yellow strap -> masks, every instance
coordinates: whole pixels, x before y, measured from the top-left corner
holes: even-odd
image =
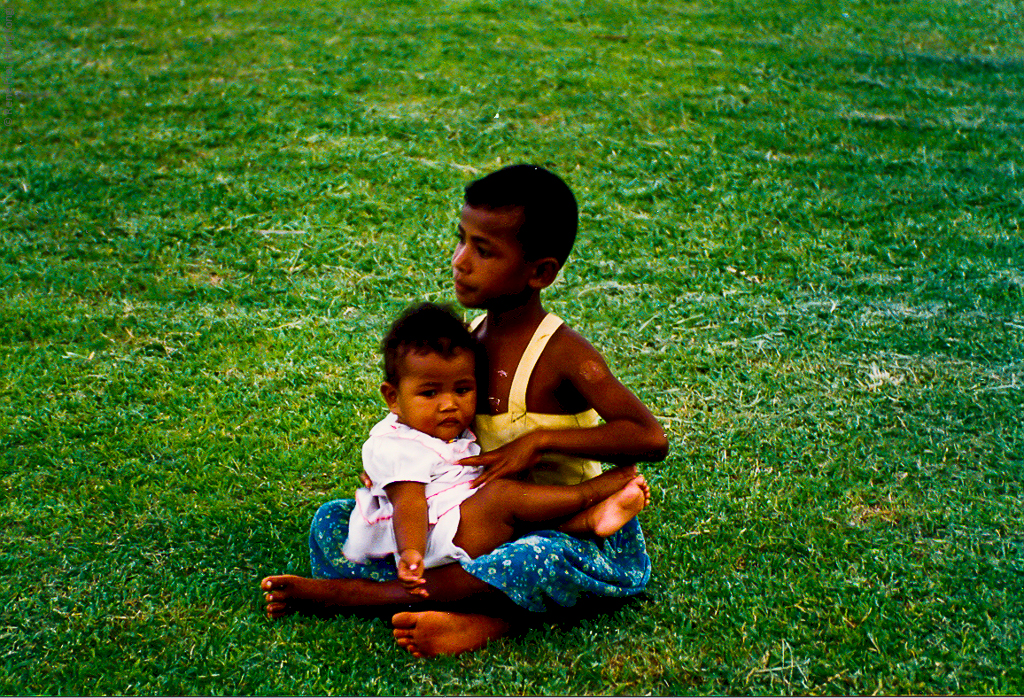
[[[545,316],[532,337],[517,367],[510,391],[509,399],[508,412],[513,421],[517,420],[526,415],[526,391],[533,371],[539,358],[551,337],[554,333],[563,323],[562,319],[550,313]]]

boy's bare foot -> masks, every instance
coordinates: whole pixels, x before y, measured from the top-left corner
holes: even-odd
[[[360,579],[320,579],[306,578],[294,575],[276,575],[263,578],[261,585],[266,603],[266,613],[269,618],[277,618],[298,612],[320,615],[335,615],[345,609],[361,606],[374,606],[390,604],[405,604],[417,601],[418,597],[410,596],[398,582],[378,582]]]
[[[406,612],[395,614],[392,619],[393,633],[399,646],[405,649],[417,658],[444,655],[454,655],[482,648],[490,641],[506,634],[510,627],[508,621],[490,616],[434,611]]]
[[[605,471],[593,479],[585,482],[592,486],[599,485],[600,489],[611,487],[618,489],[618,487],[623,486],[638,476],[637,466],[635,464],[629,465],[617,466]]]
[[[633,470],[634,476],[620,489],[601,501],[576,515],[556,530],[576,536],[594,535],[603,538],[612,535],[647,506],[650,498],[650,488],[643,476],[636,475]]]
[[[305,578],[294,575],[278,575],[266,577],[262,580],[261,585],[266,603],[266,615],[271,618],[279,618],[295,612],[304,612],[319,606],[327,607],[337,605],[335,599],[337,590],[331,588],[330,582],[335,580],[325,580]]]
[[[604,538],[610,536],[619,530],[648,505],[650,497],[650,488],[643,476],[637,476],[626,485],[623,489],[587,510],[588,527],[596,536]]]

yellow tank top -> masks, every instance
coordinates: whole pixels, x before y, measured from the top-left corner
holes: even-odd
[[[511,387],[507,412],[496,415],[476,415],[474,429],[483,452],[490,451],[536,429],[550,429],[587,428],[597,426],[601,420],[595,409],[571,415],[532,413],[526,410],[526,390],[533,371],[540,356],[554,332],[564,323],[561,319],[549,313],[542,321],[530,341],[517,367]],[[539,484],[576,484],[602,473],[599,462],[561,454],[544,454],[542,462],[533,468],[527,476],[530,480]],[[479,316],[471,324],[471,329],[475,330],[486,316]]]

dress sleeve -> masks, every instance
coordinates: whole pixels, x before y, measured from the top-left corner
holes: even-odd
[[[429,483],[433,463],[439,457],[429,449],[412,439],[379,436],[370,438],[364,443],[362,451],[364,469],[376,488],[382,488],[392,483],[404,481]]]

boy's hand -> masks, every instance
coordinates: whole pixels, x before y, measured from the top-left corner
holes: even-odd
[[[423,556],[419,551],[412,549],[403,550],[397,562],[398,579],[409,594],[426,599],[429,595],[425,587],[426,581],[423,577]]]
[[[358,479],[364,487],[368,489],[372,489],[373,485],[372,481],[368,474],[364,470],[359,473]]]
[[[538,438],[541,431],[535,431],[520,437],[490,452],[460,460],[458,464],[473,467],[482,467],[485,471],[472,482],[473,487],[479,487],[493,480],[513,475],[533,467],[539,462],[541,452]]]

